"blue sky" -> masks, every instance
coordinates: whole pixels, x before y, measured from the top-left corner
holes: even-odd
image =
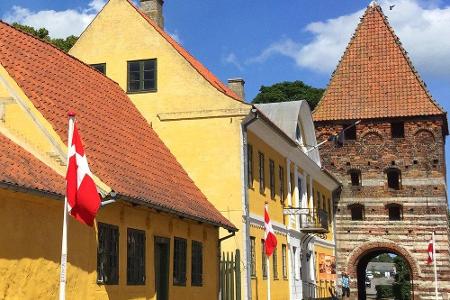
[[[261,85],[267,85],[286,80],[300,80],[317,87],[325,87],[356,26],[358,21],[369,1],[333,0],[300,1],[296,0],[230,0],[226,1],[184,0],[165,0],[166,30],[174,36],[195,56],[223,81],[228,78],[240,76],[246,80],[246,88],[247,100],[251,100],[257,93]],[[419,72],[435,98],[449,112],[450,105],[450,1],[428,0],[380,0],[379,2]],[[43,26],[47,27],[52,35],[57,37],[80,33],[93,17],[105,1],[101,0],[74,0],[66,1],[42,0],[38,1],[12,0],[1,0],[0,5],[0,16],[7,21],[17,21],[38,27]],[[389,11],[389,5],[396,5],[393,9]]]

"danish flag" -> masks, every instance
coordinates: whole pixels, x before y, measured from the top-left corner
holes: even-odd
[[[277,246],[277,240],[273,230],[271,221],[268,212],[267,203],[265,206],[264,212],[264,216],[265,236],[265,252],[268,257],[269,257],[273,254],[274,250]]]
[[[434,250],[433,252],[434,244],[433,239],[429,241],[428,248],[428,254],[427,263],[430,264],[432,263],[434,259],[433,254]]]
[[[100,198],[95,184],[92,178],[92,174],[89,168],[87,160],[75,121],[74,123],[72,137],[68,149],[68,158],[69,156],[66,180],[66,193],[68,208],[68,212],[77,220],[89,226],[93,226],[93,222],[100,206]]]

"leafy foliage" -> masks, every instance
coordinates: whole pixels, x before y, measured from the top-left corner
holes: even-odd
[[[392,263],[394,260],[395,259],[388,254],[389,253],[383,253],[376,257],[371,261],[376,262],[387,262]]]
[[[394,262],[396,266],[396,270],[395,281],[393,287],[394,296],[396,300],[407,300],[411,299],[411,279],[409,266],[407,264],[404,259],[399,256],[394,258]]]
[[[378,285],[374,288],[376,288],[376,297],[377,299],[390,298],[394,296],[393,288],[392,285]]]
[[[288,101],[307,100],[311,108],[314,109],[317,104],[322,96],[325,90],[324,89],[316,88],[308,85],[301,81],[295,81],[291,82],[286,81],[279,83],[277,83],[271,86],[261,86],[259,94],[253,99],[252,103],[264,103],[283,102]]]
[[[40,39],[48,42],[52,44],[60,49],[65,52],[68,52],[78,39],[78,37],[71,35],[64,39],[60,38],[56,38],[56,39],[50,37],[47,29],[43,28],[36,29],[32,26],[24,25],[15,22],[11,25],[14,27],[30,34]]]

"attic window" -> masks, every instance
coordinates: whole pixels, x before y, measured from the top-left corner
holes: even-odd
[[[157,64],[156,59],[150,59],[146,60],[128,61],[128,86],[127,91],[132,93],[141,92],[155,92],[157,88]]]
[[[391,134],[392,138],[404,138],[404,122],[395,122],[391,123]]]
[[[357,127],[351,124],[344,124],[342,127],[343,130],[346,129],[344,132],[344,139],[347,140],[356,140],[357,133],[356,128]],[[349,127],[350,126],[352,127]]]
[[[91,64],[90,66],[97,70],[98,71],[104,74],[105,76],[106,72],[106,63],[100,63],[98,64]]]

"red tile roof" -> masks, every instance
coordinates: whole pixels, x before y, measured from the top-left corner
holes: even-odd
[[[63,195],[65,191],[65,181],[64,177],[58,174],[52,169],[33,156],[33,155],[13,142],[8,138],[1,134],[0,135],[0,182],[15,185],[20,187],[32,189]]]
[[[68,111],[77,112],[78,127],[82,136],[92,172],[119,194],[143,202],[148,205],[186,217],[231,229],[235,228],[206,198],[189,177],[175,158],[151,128],[118,84],[104,76],[89,66],[57,49],[48,43],[43,42],[4,23],[0,23],[0,62],[25,93],[35,106],[50,123],[63,141],[67,142]]]
[[[444,111],[432,98],[409,59],[398,38],[393,31],[379,5],[373,3],[367,9],[340,62],[332,76],[331,80],[323,97],[313,113],[314,121],[337,120],[352,120],[374,118],[399,117],[430,115],[444,115]]]
[[[202,77],[204,77],[211,85],[224,94],[236,100],[242,101],[242,99],[231,90],[228,86],[224,84],[212,73],[202,64],[185,49],[160,27],[142,11],[130,0],[127,0],[129,4],[133,6],[136,10],[155,30],[173,46],[176,51],[188,61],[188,63],[192,65]]]

